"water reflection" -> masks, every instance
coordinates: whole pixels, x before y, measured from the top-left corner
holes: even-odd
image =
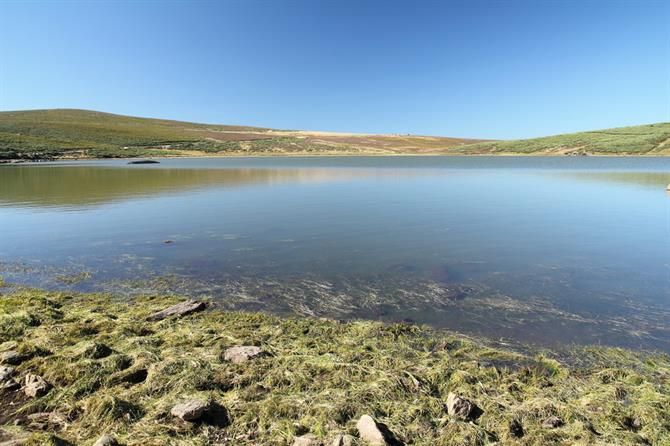
[[[268,185],[286,183],[313,183],[345,180],[364,177],[410,176],[418,173],[403,171],[315,168],[311,169],[227,168],[196,169],[192,168],[131,168],[91,166],[4,166],[0,168],[0,205],[30,207],[84,207],[128,199],[212,188],[235,188],[253,185]]]

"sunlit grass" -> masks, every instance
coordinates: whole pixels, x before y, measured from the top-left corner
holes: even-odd
[[[128,445],[207,444],[212,438],[227,439],[233,444],[291,444],[293,437],[310,431],[326,441],[341,431],[356,435],[355,422],[363,414],[374,415],[407,443],[423,445],[545,444],[666,444],[670,430],[670,359],[667,355],[635,353],[627,350],[595,347],[576,350],[570,366],[550,353],[532,355],[492,347],[487,343],[404,324],[387,325],[365,321],[345,323],[313,318],[282,318],[256,313],[209,311],[174,320],[146,323],[146,316],[177,301],[172,297],[144,297],[128,300],[100,294],[79,295],[18,289],[0,296],[0,350],[16,349],[33,358],[17,367],[20,373],[37,372],[55,386],[49,394],[23,405],[21,413],[55,411],[70,420],[59,432],[28,433],[38,443],[53,435],[76,444],[90,444],[103,433],[112,433]],[[188,397],[210,398],[227,407],[232,423],[227,427],[179,424],[169,415],[170,407]],[[444,408],[448,392],[457,392],[478,404],[485,413],[474,423],[450,419]],[[271,355],[239,365],[222,360],[226,348],[237,345],[259,345]],[[558,429],[542,429],[541,422],[550,415],[559,416],[566,424]],[[112,349],[111,355],[94,360],[90,353],[94,344],[104,344]],[[513,422],[523,426],[523,438],[509,430]],[[26,432],[23,426],[6,427],[16,435]]]

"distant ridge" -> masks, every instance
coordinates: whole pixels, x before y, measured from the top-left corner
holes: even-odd
[[[460,155],[479,154],[585,155],[590,154],[635,155],[670,155],[670,122],[513,141],[496,141],[443,137],[407,135],[379,135],[270,129],[258,127],[204,124],[160,119],[132,117],[95,111],[71,109],[40,110],[0,112],[0,159],[8,160],[15,159],[62,159],[167,156],[282,155],[339,155],[456,154]]]

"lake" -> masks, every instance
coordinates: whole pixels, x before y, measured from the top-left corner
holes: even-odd
[[[126,293],[170,293],[212,297],[224,308],[353,319],[362,318],[419,323],[507,341],[541,345],[600,344],[670,351],[670,196],[665,192],[670,179],[670,158],[559,157],[402,157],[209,158],[165,159],[154,165],[128,165],[126,160],[66,162],[0,166],[0,275],[8,282],[62,290]]]

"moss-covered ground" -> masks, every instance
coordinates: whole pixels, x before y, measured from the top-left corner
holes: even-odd
[[[670,358],[666,355],[600,347],[578,349],[562,355],[505,349],[488,342],[405,324],[391,325],[367,321],[342,322],[312,318],[282,318],[259,313],[221,312],[213,302],[206,311],[149,323],[147,316],[179,301],[173,297],[146,296],[128,299],[99,294],[75,294],[6,287],[0,289],[0,354],[13,349],[27,358],[14,368],[17,381],[27,373],[38,374],[54,386],[44,397],[28,398],[20,390],[2,391],[0,403],[0,442],[22,438],[29,444],[64,444],[91,445],[103,434],[110,434],[126,445],[203,445],[207,444],[264,445],[290,445],[298,434],[313,433],[327,445],[337,433],[357,434],[355,423],[361,415],[369,414],[385,424],[403,443],[418,445],[670,445]],[[171,407],[191,397],[214,400],[228,411],[225,424],[187,423],[170,416]],[[447,393],[454,392],[476,403],[484,413],[474,421],[457,420],[446,413]],[[260,345],[269,355],[238,364],[224,361],[223,351],[237,345]],[[31,424],[29,414],[51,412],[52,423]],[[557,428],[542,427],[542,422],[553,414],[565,423]]]

